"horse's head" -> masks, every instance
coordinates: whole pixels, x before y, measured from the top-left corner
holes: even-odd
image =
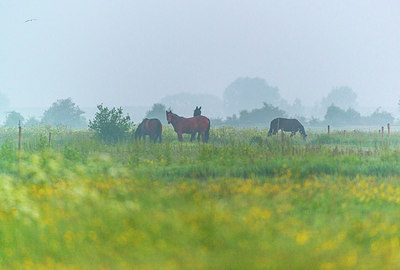
[[[166,116],[168,124],[170,124],[172,120],[173,114],[171,110],[167,111],[166,112]]]
[[[304,127],[301,127],[300,132],[304,140],[305,138],[306,140],[307,134],[305,132]]]
[[[201,115],[201,105],[200,107],[196,106],[196,108],[195,108],[193,116],[195,117],[196,116]]]

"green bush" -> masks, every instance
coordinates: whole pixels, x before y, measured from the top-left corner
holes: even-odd
[[[99,112],[96,113],[93,121],[89,120],[89,129],[93,130],[99,137],[103,141],[107,143],[120,141],[124,140],[128,137],[129,131],[133,123],[131,120],[129,115],[124,116],[123,113],[122,108],[112,108],[111,110],[101,104],[97,106]]]

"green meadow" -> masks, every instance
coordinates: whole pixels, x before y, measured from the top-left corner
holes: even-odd
[[[135,142],[133,138],[110,145],[102,143],[91,132],[40,128],[22,129],[22,150],[18,151],[18,129],[0,129],[0,246],[0,267],[4,269],[271,269],[351,269],[376,268],[391,269],[400,267],[400,135],[396,133],[384,138],[377,132],[333,132],[328,135],[307,130],[308,136],[305,141],[298,135],[292,138],[287,135],[268,137],[266,129],[211,128],[209,144],[190,142],[187,134],[181,144],[171,126],[164,126],[163,143]]]

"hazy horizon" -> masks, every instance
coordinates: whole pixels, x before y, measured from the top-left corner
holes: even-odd
[[[92,107],[102,103],[112,106],[149,106],[161,100],[164,96],[183,92],[212,94],[221,97],[226,87],[238,77],[262,77],[270,85],[279,87],[280,95],[291,103],[297,96],[306,106],[311,106],[325,96],[334,87],[345,85],[351,87],[357,94],[360,107],[396,107],[400,96],[400,36],[396,34],[399,23],[400,2],[394,1],[354,1],[350,2],[312,1],[255,1],[251,3],[239,1],[103,1],[59,1],[41,0],[33,2],[25,0],[0,2],[0,92],[10,97],[10,107],[49,107],[55,100],[70,97],[81,107]]]

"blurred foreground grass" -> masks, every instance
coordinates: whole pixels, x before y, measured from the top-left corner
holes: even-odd
[[[178,142],[171,128],[166,128],[162,144],[123,142],[113,146],[101,144],[86,131],[51,130],[53,139],[52,145],[48,146],[47,135],[49,130],[41,129],[23,130],[23,147],[20,154],[16,148],[16,130],[0,130],[0,246],[0,267],[8,269],[29,268],[42,269],[188,269],[246,269],[265,268],[288,269],[325,269],[400,268],[400,232],[398,222],[400,215],[400,137],[397,133],[382,141],[377,133],[333,134],[329,135],[313,134],[305,141],[300,138],[276,137],[266,138],[266,130],[220,128],[211,130],[210,144]]]

